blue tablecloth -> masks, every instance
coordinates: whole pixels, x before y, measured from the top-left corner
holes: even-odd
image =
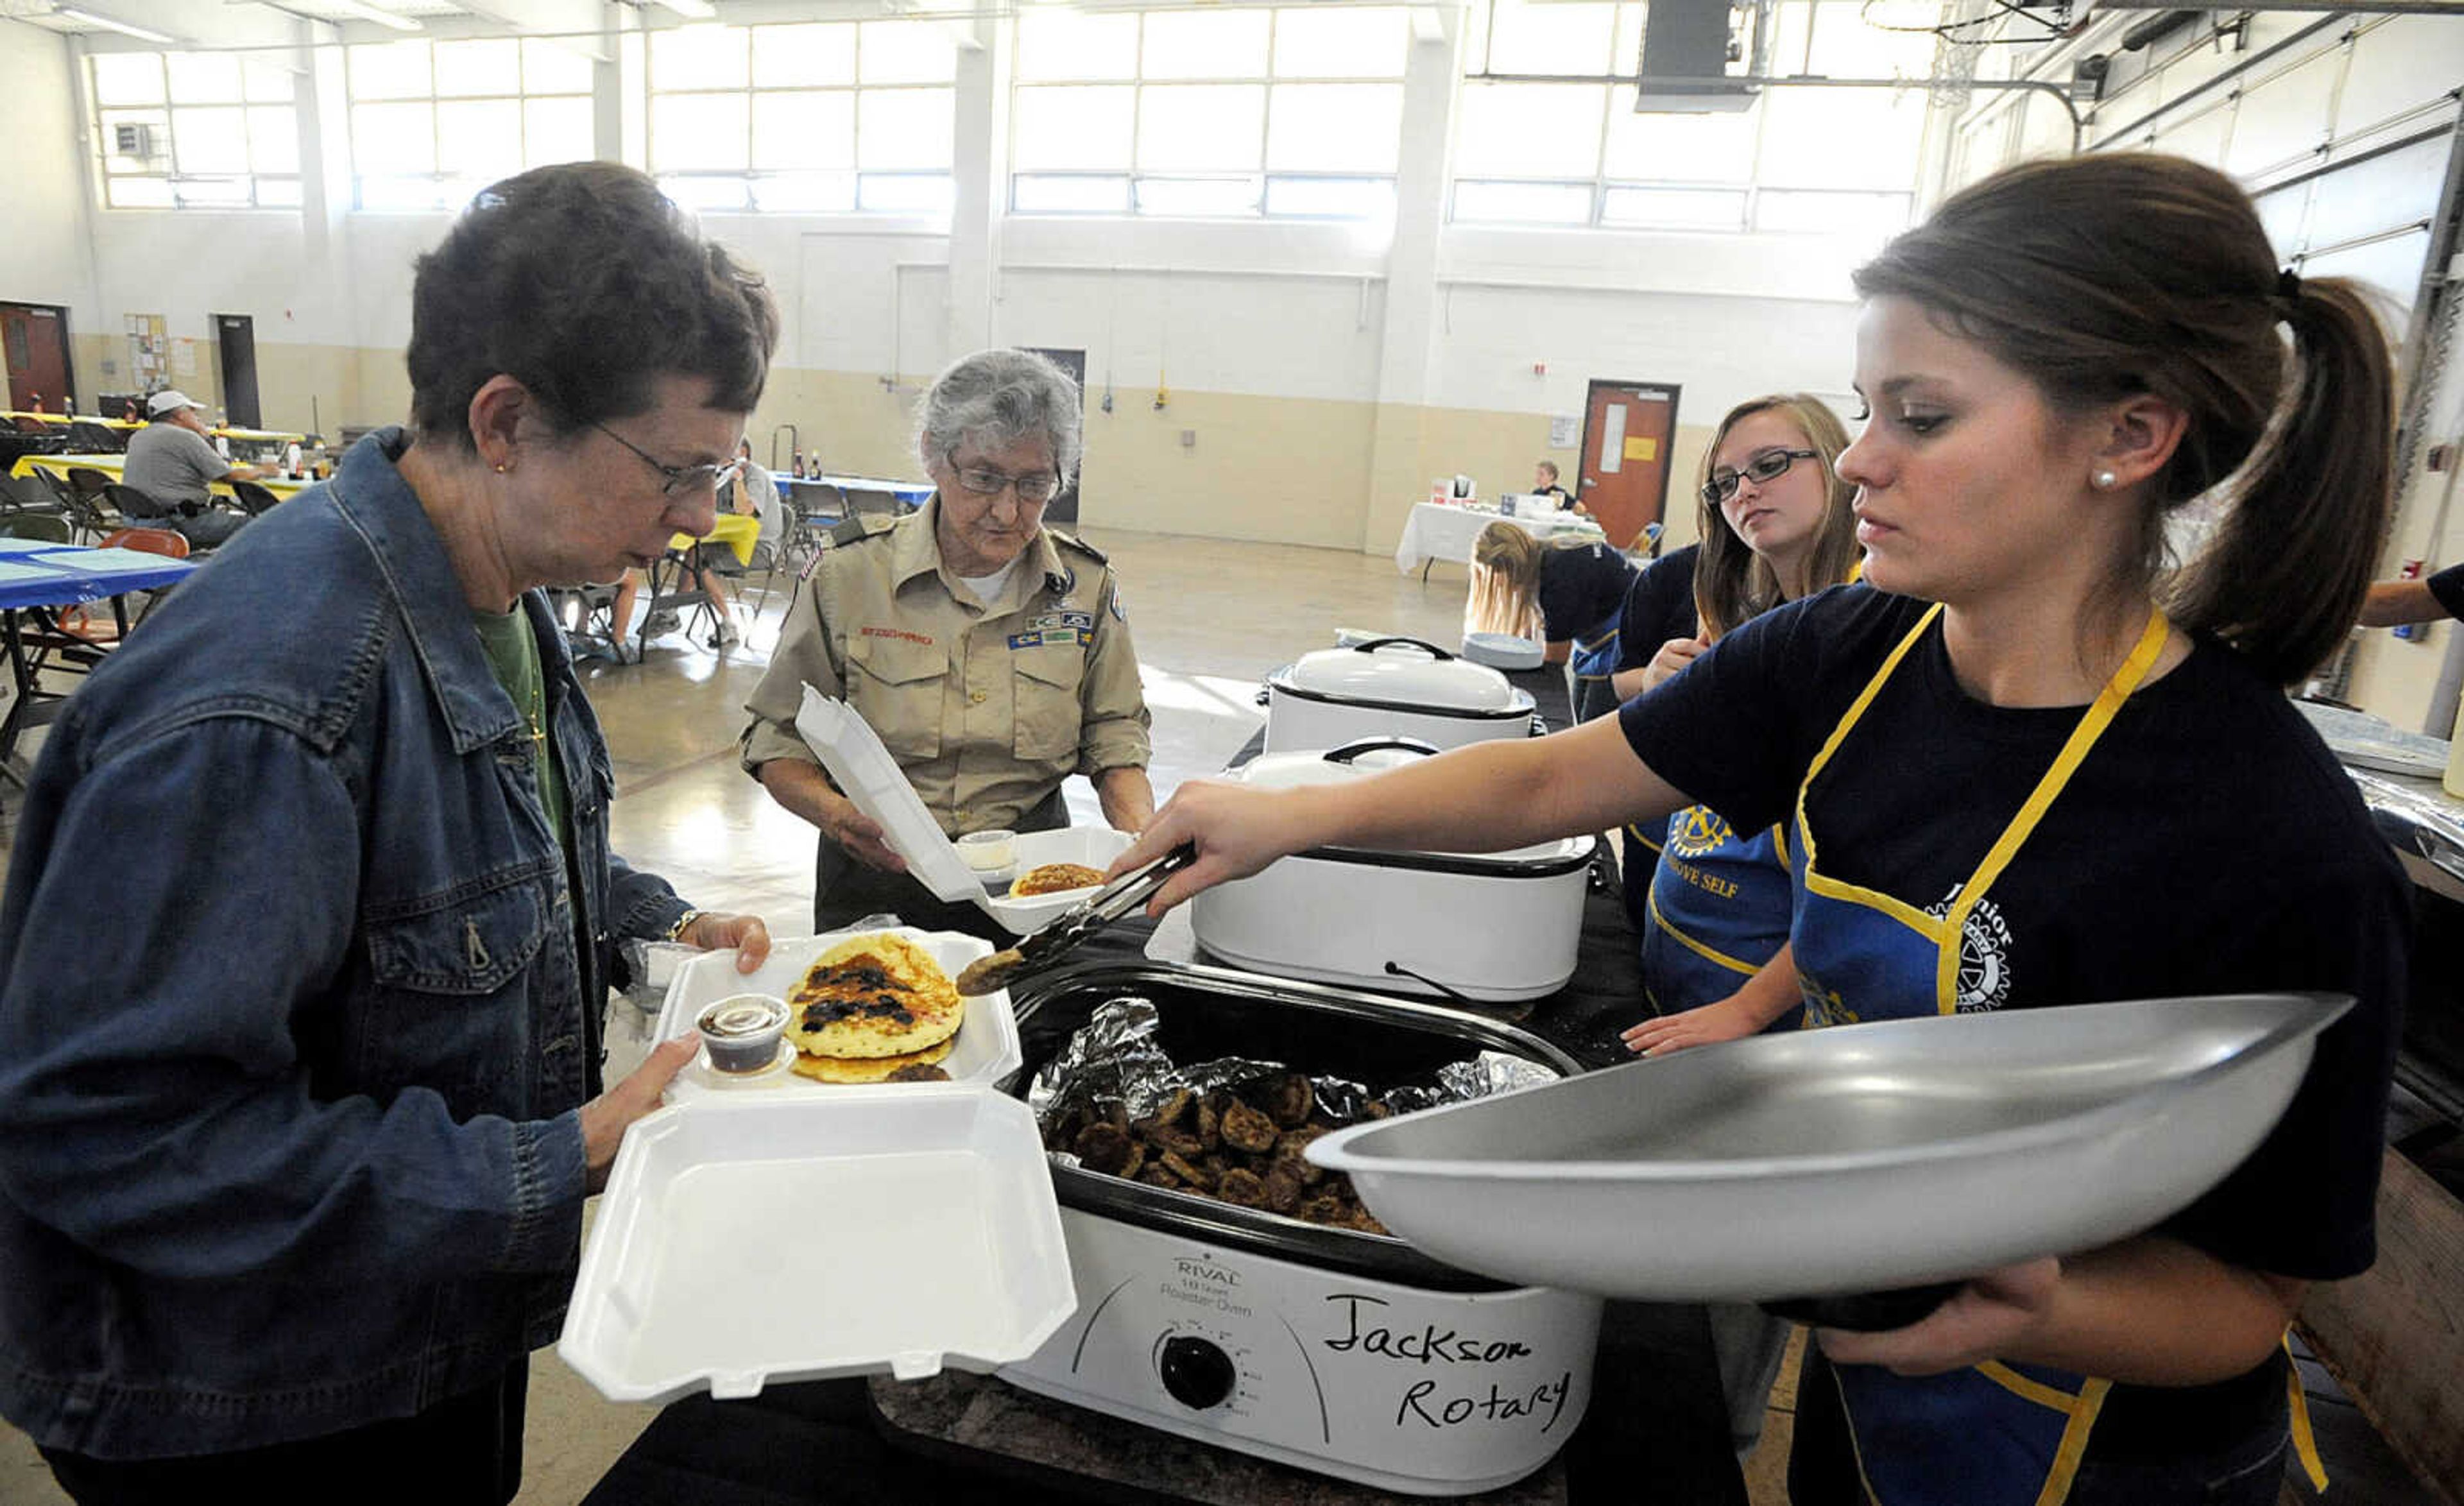
[[[190,574],[197,566],[188,561],[126,549],[98,549],[47,543],[33,551],[13,548],[0,551],[0,609],[65,606],[169,586]]]

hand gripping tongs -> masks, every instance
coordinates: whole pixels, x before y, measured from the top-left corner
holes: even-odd
[[[1020,978],[1045,969],[1094,934],[1144,905],[1172,875],[1190,865],[1197,857],[1195,847],[1183,845],[1145,866],[1112,880],[1047,925],[1011,947],[974,961],[959,972],[955,984],[962,996],[979,996],[1003,989]]]

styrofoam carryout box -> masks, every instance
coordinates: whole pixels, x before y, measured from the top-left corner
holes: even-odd
[[[721,1399],[754,1396],[767,1384],[878,1373],[917,1380],[948,1367],[983,1373],[1028,1357],[1075,1311],[1076,1299],[1054,1191],[1030,1109],[986,1086],[955,1083],[836,1087],[826,1094],[756,1093],[669,1105],[636,1123],[626,1137],[587,1243],[558,1354],[611,1401],[662,1403],[701,1388]]]
[[[882,826],[887,842],[907,861],[909,873],[936,897],[947,903],[973,902],[1016,935],[1029,935],[1087,897],[1091,890],[1066,891],[1024,898],[1008,897],[1005,885],[997,893],[961,857],[876,734],[851,707],[806,685],[796,727],[838,786],[863,813]],[[1052,862],[1074,862],[1102,871],[1130,845],[1129,833],[1089,827],[1018,833],[1014,873]]]
[[[736,994],[761,993],[786,999],[812,962],[839,943],[870,928],[849,928],[814,937],[777,939],[764,964],[749,975],[736,971],[734,950],[713,951],[680,964],[673,975],[659,1017],[656,1039],[663,1040],[693,1032],[697,1013],[708,1005]],[[1017,1070],[1023,1060],[1017,1025],[1006,990],[970,999],[951,1053],[938,1064],[954,1082],[994,1084]],[[970,963],[994,951],[990,942],[959,932],[930,932],[901,926],[891,930],[924,948],[953,978]],[[666,1096],[671,1103],[716,1096],[740,1096],[746,1090],[713,1078],[705,1053],[672,1081]],[[777,1091],[834,1095],[848,1093],[849,1087],[791,1075]]]

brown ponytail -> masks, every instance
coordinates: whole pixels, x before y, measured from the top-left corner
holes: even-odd
[[[2251,200],[2222,172],[2183,159],[2153,154],[2115,154],[2015,165],[1961,191],[1855,276],[1861,296],[1904,296],[2033,382],[2057,410],[2080,412],[2120,398],[2151,393],[2182,408],[2189,425],[2167,466],[2150,482],[2136,558],[2123,563],[2117,588],[2154,590],[2184,628],[2223,639],[2281,684],[2300,679],[2340,644],[2355,619],[2385,534],[2391,476],[2392,372],[2385,339],[2355,286],[2339,279],[2302,280],[2281,274]],[[2166,516],[2205,496],[2224,509],[2211,544],[2167,582]]]

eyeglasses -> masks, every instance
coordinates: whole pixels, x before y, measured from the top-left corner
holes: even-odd
[[[1797,459],[1817,458],[1819,453],[1811,449],[1784,449],[1764,452],[1753,456],[1742,470],[1720,469],[1713,471],[1700,492],[1702,498],[1710,505],[1717,506],[1734,495],[1742,479],[1749,478],[1759,484],[1772,480],[1789,471]]]
[[[1034,506],[1049,502],[1061,488],[1061,480],[1056,473],[1045,472],[1014,476],[990,469],[969,467],[957,469],[955,474],[961,488],[972,495],[984,498],[998,497],[1004,489],[1013,489],[1021,505]]]
[[[739,457],[721,463],[682,467],[666,465],[603,424],[592,421],[591,426],[633,454],[663,476],[662,494],[671,498],[681,494],[693,494],[707,486],[715,493],[725,486],[742,471],[744,461]]]

